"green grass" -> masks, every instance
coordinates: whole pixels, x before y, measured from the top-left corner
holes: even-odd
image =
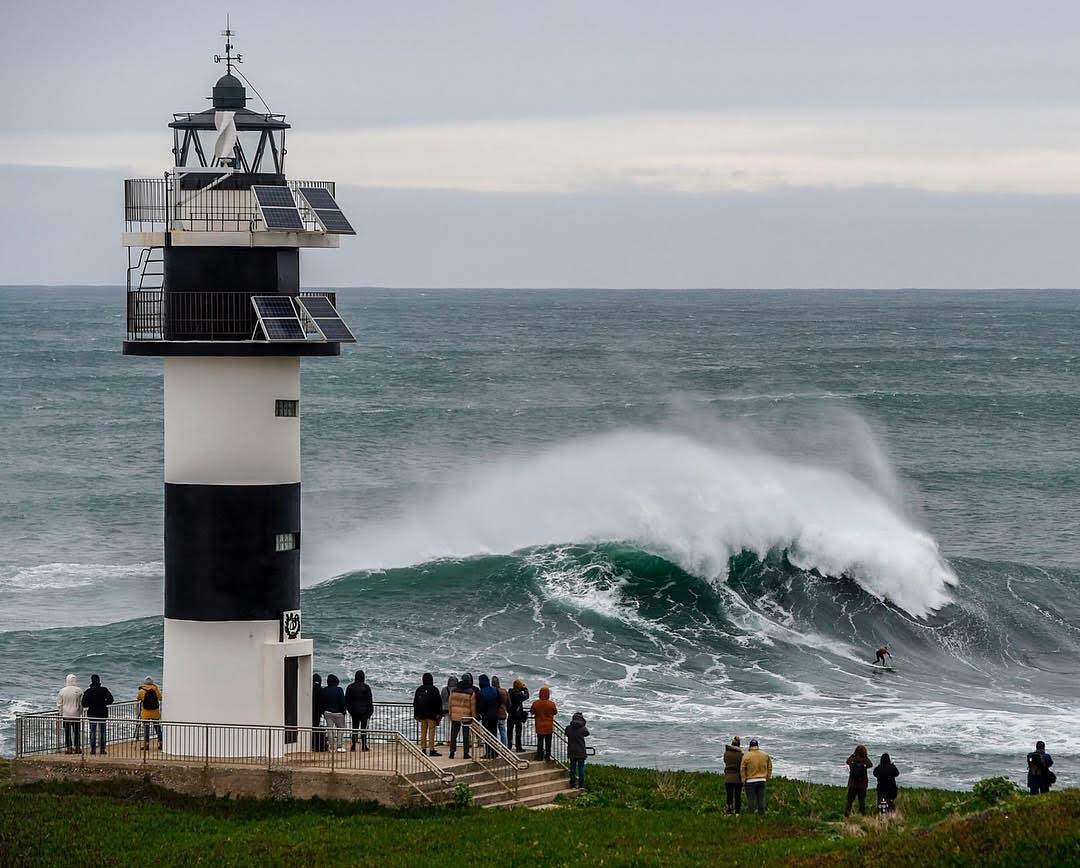
[[[374,805],[336,802],[277,802],[187,797],[145,785],[49,783],[16,788],[8,784],[6,764],[0,761],[0,865],[72,864],[429,865],[588,865],[767,864],[1014,865],[1077,864],[1080,860],[1080,790],[1065,791],[1038,798],[1017,795],[990,809],[969,794],[927,789],[901,790],[902,817],[884,823],[874,817],[843,822],[843,788],[779,779],[770,784],[767,817],[727,817],[722,776],[590,765],[590,791],[577,801],[554,810],[509,812],[454,808],[393,810]]]

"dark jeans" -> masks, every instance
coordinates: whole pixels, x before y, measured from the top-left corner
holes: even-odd
[[[725,783],[727,802],[727,812],[737,814],[741,813],[742,801],[742,782],[738,783]]]
[[[517,720],[510,722],[509,741],[511,746],[518,751],[522,750],[522,740],[524,721]]]
[[[1029,788],[1030,794],[1035,795],[1042,793],[1050,793],[1050,786],[1048,783],[1038,782],[1036,783],[1029,783]]]
[[[157,720],[146,720],[144,723],[144,744],[148,746],[150,737],[151,726],[153,726],[158,743],[159,748],[161,747],[163,739],[162,732],[162,728],[160,724]]]
[[[481,721],[484,729],[491,733],[498,740],[497,730],[498,718],[486,718]],[[490,747],[486,747],[485,754],[485,758],[494,758],[496,755],[495,751]]]
[[[537,733],[537,751],[536,758],[541,760],[545,759],[550,760],[551,756],[552,734],[541,734]]]
[[[766,781],[759,781],[757,782],[749,782],[745,784],[748,806],[749,810],[755,811],[759,814],[764,814],[766,809]]]
[[[464,729],[462,736],[463,749],[465,758],[470,758],[471,735],[469,725],[463,725],[463,721],[452,721],[451,726],[450,745],[450,749],[449,753],[450,757],[455,757],[457,740],[459,734]]]
[[[585,759],[571,759],[569,762],[570,786],[575,786],[575,780],[577,786],[584,788],[585,784]]]
[[[66,748],[70,748],[81,749],[81,736],[80,721],[76,719],[65,719],[63,722],[65,745]]]
[[[100,747],[103,754],[106,750],[106,727],[107,721],[103,719],[90,719],[89,724],[89,736],[91,751],[92,753],[96,752],[97,747],[98,735],[100,735]]]
[[[860,814],[866,815],[865,804],[867,789],[863,788],[849,787],[847,793],[845,812],[845,817],[850,816],[852,807],[855,800],[858,799]]]
[[[368,729],[368,725],[370,720],[370,715],[360,716],[354,715],[350,712],[351,723],[352,727],[351,744],[353,749],[355,749],[358,736],[358,728],[362,731],[359,733],[361,743],[364,750],[368,749],[367,735],[363,731]]]

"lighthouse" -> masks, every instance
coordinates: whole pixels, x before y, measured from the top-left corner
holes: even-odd
[[[304,637],[300,607],[301,509],[301,358],[340,355],[342,344],[355,342],[354,334],[338,313],[335,294],[302,290],[299,252],[305,248],[338,248],[342,236],[356,233],[336,201],[333,181],[291,180],[286,176],[288,122],[253,94],[234,51],[235,32],[226,27],[225,53],[214,57],[225,69],[212,88],[209,107],[172,115],[172,164],[161,177],[125,181],[125,245],[128,250],[126,355],[162,357],[164,389],[164,711],[169,721],[287,726],[306,725],[312,680],[312,641]],[[286,729],[281,751],[298,739]]]

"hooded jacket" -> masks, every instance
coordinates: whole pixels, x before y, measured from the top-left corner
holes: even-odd
[[[572,716],[571,721],[565,730],[567,743],[567,757],[571,760],[585,760],[587,756],[587,750],[585,740],[590,734],[584,716],[578,711]]]
[[[885,798],[889,800],[895,800],[898,793],[898,788],[896,780],[900,773],[896,766],[892,762],[888,754],[883,754],[879,765],[873,771],[873,775],[877,779],[876,790],[879,798]]]
[[[66,685],[57,694],[57,707],[62,718],[79,718],[82,714],[82,700],[83,692],[77,685],[77,677],[74,673],[66,676]]]
[[[741,766],[744,754],[740,746],[730,744],[725,747],[724,756],[724,769],[725,782],[731,784],[738,784],[742,782],[741,773]]]
[[[91,675],[91,685],[82,695],[81,705],[87,709],[87,716],[96,719],[104,719],[108,717],[108,705],[113,704],[114,699],[110,691],[101,685],[99,675]]]
[[[465,674],[450,694],[449,712],[451,721],[457,722],[469,718],[477,718],[477,705],[470,675]]]
[[[531,711],[535,721],[535,732],[539,735],[551,735],[554,729],[554,719],[558,711],[557,706],[550,698],[551,692],[549,687],[543,687],[540,691],[538,700],[534,701],[531,706]]]
[[[498,690],[492,686],[486,674],[480,674],[479,679],[479,694],[477,698],[477,711],[482,721],[486,723],[494,722],[498,717],[499,695]]]
[[[321,703],[323,713],[336,713],[344,714],[346,710],[346,703],[345,694],[336,675],[331,674],[327,676],[326,683],[321,692]]]
[[[162,693],[160,688],[148,677],[140,687],[137,694],[137,698],[140,704],[140,718],[144,720],[159,720],[161,716]],[[157,708],[149,709],[145,707],[144,702],[148,693],[155,693],[157,700]]]
[[[1028,769],[1027,780],[1029,788],[1048,785],[1050,776],[1050,769],[1053,764],[1053,759],[1046,751],[1037,749],[1027,755],[1027,761]]]
[[[855,751],[845,762],[849,768],[848,787],[852,789],[859,789],[864,790],[868,788],[868,773],[874,765],[864,749]]]
[[[442,702],[440,692],[434,685],[433,676],[429,673],[424,673],[422,677],[422,684],[415,690],[413,703],[414,715],[415,720],[432,720],[437,721],[442,715]]]
[[[756,780],[769,780],[772,775],[772,766],[771,757],[757,746],[752,745],[742,759],[740,770],[742,781],[746,783]]]
[[[456,676],[449,676],[446,685],[441,692],[441,696],[442,710],[445,717],[449,714],[450,702],[450,695],[459,682]]]
[[[374,712],[373,698],[371,688],[366,682],[364,670],[357,670],[354,675],[354,681],[349,684],[345,692],[344,701],[346,708],[351,716],[359,718],[370,718]]]
[[[317,673],[313,673],[312,698],[312,727],[319,727],[321,723],[322,713],[321,697],[322,683],[321,676]]]
[[[498,693],[498,703],[497,714],[498,720],[507,720],[508,716],[510,703],[508,691],[501,687],[498,676],[492,676],[491,683]]]
[[[509,703],[508,719],[512,722],[524,722],[528,717],[528,712],[524,705],[525,701],[529,698],[530,694],[524,682],[520,679],[516,679],[513,683],[512,687],[508,693]]]

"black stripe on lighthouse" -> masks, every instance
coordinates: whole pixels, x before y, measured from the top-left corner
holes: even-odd
[[[275,539],[278,534],[293,533],[300,539],[300,483],[261,485],[218,485],[165,483],[165,577],[164,612],[165,618],[196,621],[277,620],[283,611],[299,608],[300,550],[276,551]]]

